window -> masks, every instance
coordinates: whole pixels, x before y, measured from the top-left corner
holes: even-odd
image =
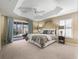
[[[68,38],[71,38],[72,36],[72,20],[71,19],[67,19],[65,20],[60,20],[60,24],[59,24],[61,28],[60,27],[59,32],[62,31],[62,36],[64,36]],[[61,35],[61,33],[58,34]]]
[[[65,26],[65,20],[60,20],[60,24],[58,25],[62,26]]]
[[[59,35],[64,36],[65,36],[65,28],[64,30],[65,25],[65,21],[64,20],[60,20],[59,27],[60,25],[59,30]],[[62,35],[61,33],[62,30]]]
[[[24,30],[24,33],[28,32],[28,25],[24,24],[23,26]]]
[[[71,38],[72,37],[71,33],[72,35],[71,31],[72,33],[72,20],[71,19],[67,19],[66,21],[65,19],[65,29],[66,33],[65,31],[65,36]]]
[[[28,23],[18,22],[14,22],[13,27],[13,35],[23,34],[28,33]]]

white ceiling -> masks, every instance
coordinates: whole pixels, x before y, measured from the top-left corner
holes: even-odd
[[[5,16],[9,16],[22,19],[26,19],[25,18],[17,15],[13,12],[14,9],[18,0],[0,0],[0,13]]]
[[[28,18],[32,20],[40,21],[47,18],[54,17],[66,14],[74,12],[78,11],[77,10],[77,1],[79,0],[0,0],[0,13],[3,13],[1,14],[14,17],[18,17],[22,18],[23,17]]]

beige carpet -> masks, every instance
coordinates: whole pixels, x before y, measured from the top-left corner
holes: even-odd
[[[73,46],[66,45],[55,43],[54,43],[51,45],[43,49],[41,49],[34,45],[29,43],[30,42],[26,42],[25,40],[21,40],[14,42],[5,46],[2,50],[1,52],[1,56],[2,58],[0,59],[77,59],[77,47]]]

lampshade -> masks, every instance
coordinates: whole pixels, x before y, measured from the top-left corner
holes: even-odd
[[[59,26],[59,29],[64,29],[64,26]]]

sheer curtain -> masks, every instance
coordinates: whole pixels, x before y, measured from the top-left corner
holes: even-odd
[[[12,41],[13,29],[13,17],[7,17],[8,22],[8,26],[7,37],[7,43],[11,43]]]
[[[60,23],[59,24],[61,28],[59,30],[59,35],[61,35],[60,31],[62,31],[62,36],[64,36],[68,38],[71,38],[72,36],[72,19],[63,19],[65,20],[60,20]]]

